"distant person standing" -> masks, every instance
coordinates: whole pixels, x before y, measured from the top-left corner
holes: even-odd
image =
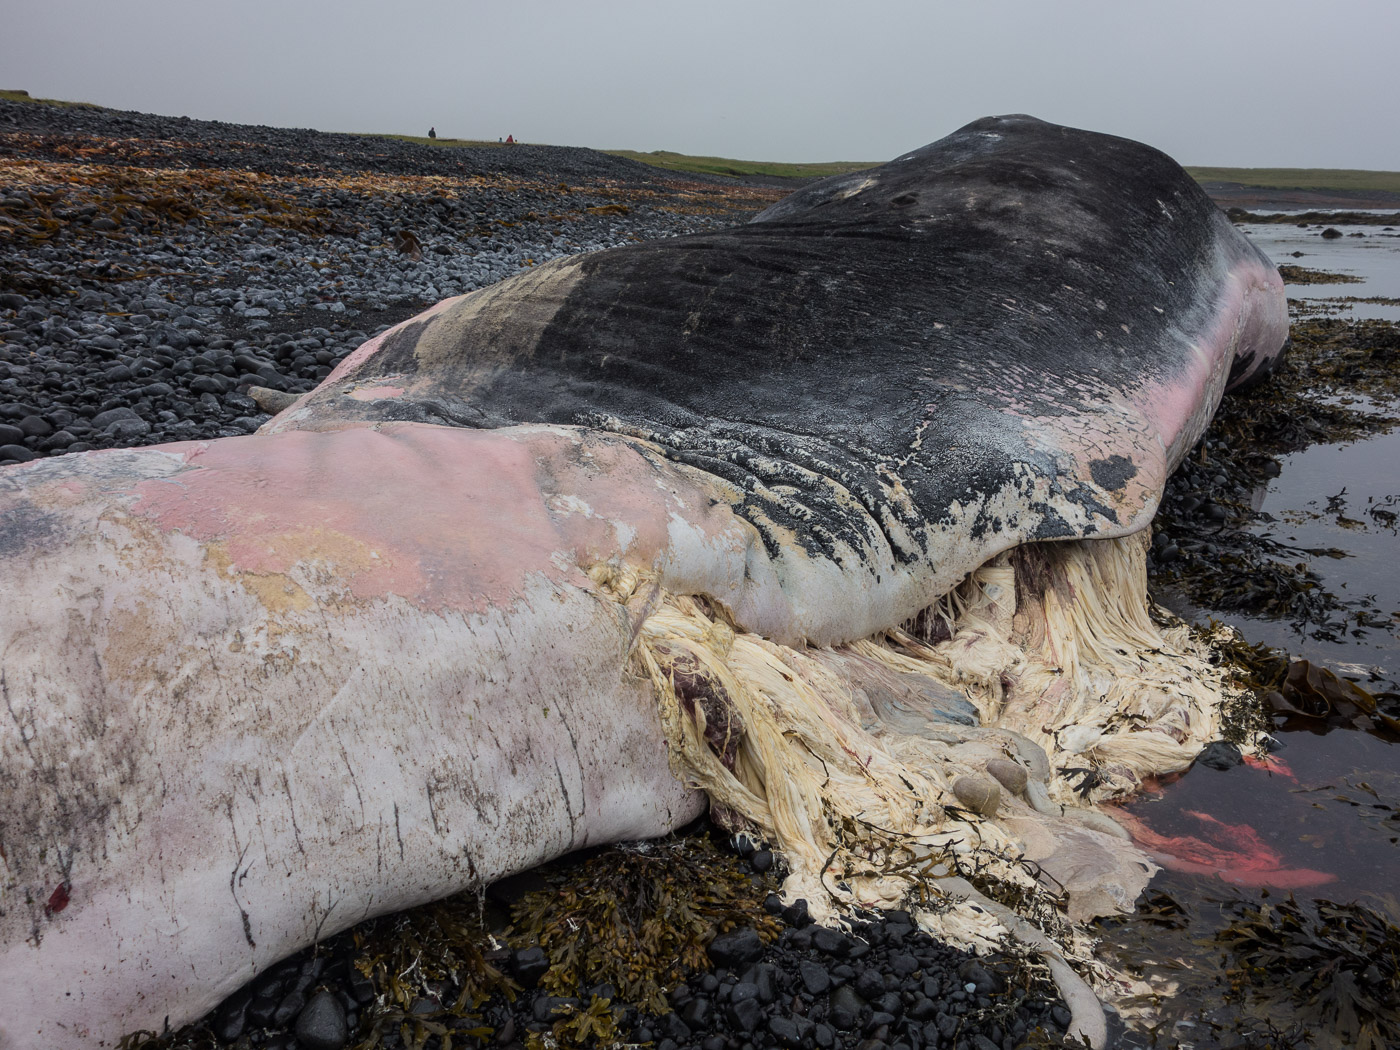
[[[429,128],[428,137],[431,139],[436,139],[437,135],[435,130],[435,126]]]
[[[515,141],[513,135],[508,135],[506,139],[506,144],[515,144]]]

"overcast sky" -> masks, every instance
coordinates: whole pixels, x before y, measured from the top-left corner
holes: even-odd
[[[489,139],[511,134],[524,141],[796,161],[888,159],[989,113],[1027,112],[1052,121],[1133,137],[1160,147],[1185,164],[1400,169],[1399,1],[1395,0],[1164,0],[915,2],[554,0],[33,0],[9,5],[0,39],[0,88],[166,114],[337,131],[387,131]]]

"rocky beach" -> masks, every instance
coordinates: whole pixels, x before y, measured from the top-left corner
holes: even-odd
[[[223,125],[90,108],[0,103],[0,463],[84,450],[249,433],[269,417],[247,393],[254,386],[288,394],[307,392],[364,339],[442,299],[488,285],[557,256],[732,224],[781,195],[782,190],[719,182],[663,180],[657,170],[586,149],[518,145],[500,149],[433,148],[390,139]]]
[[[787,192],[777,181],[680,177],[588,149],[520,145],[476,148],[428,146],[393,139],[223,124],[101,109],[0,101],[0,468],[45,456],[252,433],[281,405],[312,388],[361,342],[442,299],[481,288],[555,257],[735,224]],[[357,928],[258,977],[202,1023],[184,1032],[133,1034],[129,1046],[424,1047],[650,1044],[658,1049],[753,1050],[758,1047],[993,1050],[1057,1041],[1070,1019],[1044,972],[1025,959],[974,957],[936,944],[899,911],[873,917],[844,933],[813,926],[800,905],[784,909],[774,894],[772,853],[701,827],[665,847],[691,858],[703,854],[701,899],[729,884],[726,907],[698,924],[692,898],[678,893],[669,914],[653,899],[624,901],[640,930],[651,920],[681,931],[670,955],[652,966],[672,979],[635,985],[562,961],[573,954],[547,938],[550,921],[574,931],[597,916],[551,913],[589,859],[566,860],[550,878]],[[385,963],[417,945],[405,971]],[[607,865],[625,864],[617,850],[604,854]]]
[[[734,225],[788,193],[783,180],[678,175],[586,148],[442,145],[0,99],[0,469],[52,455],[249,434],[320,381],[362,342],[433,305],[563,256]],[[126,1050],[202,1047],[533,1050],[635,1044],[662,1050],[996,1050],[1061,1044],[1071,1017],[1042,964],[1024,953],[977,957],[935,942],[902,911],[864,915],[841,932],[813,924],[802,902],[786,907],[776,894],[783,861],[764,844],[731,837],[705,820],[660,842],[587,851],[467,895],[360,924],[259,974],[200,1022],[181,1031],[131,1033]],[[1260,495],[1297,452],[1324,442],[1361,441],[1392,431],[1398,339],[1393,320],[1335,317],[1353,305],[1294,302],[1291,354],[1269,381],[1224,403],[1207,435],[1167,483],[1147,560],[1155,598],[1196,622],[1233,614],[1278,626],[1285,647],[1293,624],[1313,665],[1244,636],[1228,655],[1259,704],[1232,714],[1231,733],[1298,728],[1295,763],[1326,728],[1391,744],[1400,686],[1391,657],[1397,610],[1374,580],[1351,588],[1327,575],[1347,554],[1274,534]],[[1355,1046],[1351,1032],[1394,1032],[1399,930],[1384,910],[1308,899],[1276,906],[1253,890],[1220,905],[1221,880],[1175,875],[1154,882],[1135,915],[1099,924],[1100,956],[1125,973],[1178,973],[1183,994],[1151,1001],[1126,1033],[1110,1008],[1111,1046]],[[1221,206],[1395,207],[1393,201],[1335,194],[1282,199],[1218,187]],[[1342,502],[1315,510],[1347,537],[1394,530],[1394,496],[1346,519]],[[1225,743],[1213,746],[1199,776],[1257,777]],[[1290,285],[1359,278],[1321,272],[1327,259],[1292,251],[1306,265],[1282,267]],[[1295,969],[1337,975],[1330,994],[1296,989],[1284,954],[1310,960]],[[1310,253],[1336,215],[1286,217]],[[1382,774],[1371,772],[1374,821],[1395,822]],[[1393,228],[1357,230],[1355,245],[1388,245]],[[1389,287],[1372,296],[1354,302],[1395,306]],[[1321,667],[1329,657],[1352,681]]]

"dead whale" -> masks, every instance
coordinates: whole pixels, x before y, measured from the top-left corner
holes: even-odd
[[[704,810],[781,842],[794,871],[786,890],[827,914],[924,893],[920,921],[966,943],[989,944],[1007,933],[1038,943],[1067,982],[1076,944],[1047,939],[963,880],[966,865],[1026,889],[1053,878],[1078,918],[1130,905],[1153,865],[1086,802],[1132,790],[1142,775],[1183,767],[1213,734],[1220,684],[1189,639],[1148,616],[1140,545],[1167,475],[1200,435],[1225,387],[1265,373],[1283,345],[1287,316],[1277,273],[1170,159],[1141,144],[1016,117],[986,119],[880,168],[811,185],[737,229],[562,260],[435,308],[362,346],[321,386],[251,437],[47,459],[0,471],[0,676],[8,718],[0,721],[0,1047],[113,1045],[124,1032],[191,1020],[285,954],[365,918],[476,886],[586,844],[660,834]]]

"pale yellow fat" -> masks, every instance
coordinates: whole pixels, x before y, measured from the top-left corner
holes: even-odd
[[[1146,534],[1117,539],[1056,543],[1037,547],[1052,582],[1043,595],[1018,595],[1013,552],[998,555],[928,610],[951,626],[952,638],[932,645],[898,629],[829,650],[789,648],[734,629],[724,612],[705,600],[662,592],[654,581],[614,566],[597,566],[592,574],[601,591],[627,608],[636,632],[634,660],[655,687],[676,773],[781,848],[790,869],[783,895],[806,900],[818,919],[841,916],[854,908],[915,904],[922,924],[954,943],[985,949],[1001,941],[1004,930],[992,916],[970,902],[938,899],[937,876],[956,868],[1025,892],[1036,886],[1016,839],[997,824],[960,808],[950,786],[959,775],[979,774],[989,753],[1016,755],[991,730],[1009,730],[1042,746],[1050,762],[1050,798],[1070,808],[1132,791],[1144,777],[1183,769],[1217,732],[1224,685],[1207,652],[1182,627],[1160,628],[1149,612],[1145,570]],[[898,674],[927,676],[962,692],[980,711],[982,725],[974,730],[939,721],[923,733],[884,726],[844,679],[822,662],[836,656],[872,661]],[[670,673],[680,653],[726,692],[743,726],[732,771],[705,742],[703,712],[685,713]],[[1094,769],[1100,782],[1083,798],[1064,769]],[[1087,941],[1061,926],[1060,942],[1083,960]]]

